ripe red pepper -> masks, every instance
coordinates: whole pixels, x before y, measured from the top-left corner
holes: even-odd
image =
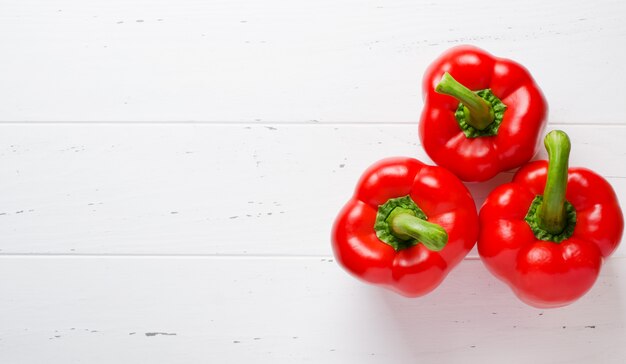
[[[360,179],[354,195],[339,214],[333,227],[332,244],[336,259],[346,270],[362,280],[391,289],[405,296],[414,297],[424,295],[438,286],[449,272],[474,246],[478,233],[478,218],[474,202],[468,190],[456,176],[441,167],[426,165],[415,159],[407,158],[390,158],[378,162],[369,168]]]
[[[604,259],[612,253],[620,242],[624,226],[623,216],[615,193],[607,181],[596,173],[584,168],[568,168],[570,141],[563,131],[552,131],[544,138],[550,161],[535,161],[524,166],[515,175],[512,182],[500,186],[491,192],[480,211],[481,230],[478,242],[478,251],[485,265],[498,278],[508,284],[521,300],[535,307],[556,307],[570,304],[586,293],[595,282]]]
[[[419,126],[419,135],[426,152],[435,163],[448,169],[464,181],[486,181],[500,172],[521,166],[532,158],[536,152],[540,136],[546,124],[547,101],[527,70],[519,64],[510,60],[495,57],[478,48],[467,46],[458,46],[447,51],[432,63],[424,75],[423,88],[424,106]]]

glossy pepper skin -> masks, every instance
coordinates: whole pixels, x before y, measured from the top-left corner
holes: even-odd
[[[398,157],[381,160],[370,167],[362,176],[353,195],[336,218],[332,234],[332,245],[336,259],[351,274],[364,281],[385,287],[405,296],[412,297],[421,296],[435,289],[443,280],[447,274],[474,246],[478,233],[478,218],[474,202],[469,192],[459,179],[444,168],[426,165],[415,159]],[[416,239],[402,240],[398,250],[378,237],[377,218],[390,216],[394,213],[379,213],[390,202],[407,196],[422,210],[426,217],[432,240],[441,243],[439,233],[444,234],[447,242],[430,248]]]
[[[425,73],[422,86],[424,106],[419,125],[419,136],[426,152],[435,163],[448,169],[464,181],[486,181],[500,172],[518,167],[529,161],[535,155],[547,118],[547,103],[540,89],[526,69],[514,61],[496,57],[478,48],[470,46],[458,46],[448,50],[430,65]],[[489,89],[496,98],[493,103],[474,99],[464,103],[465,129],[460,124],[457,110],[460,104],[458,93],[463,93],[463,87],[475,92]],[[473,102],[477,103],[471,111],[467,106]],[[502,103],[495,103],[498,98]]]
[[[549,171],[549,163],[545,161],[535,161],[524,166],[515,175],[512,182],[500,186],[491,192],[480,211],[480,234],[478,242],[478,250],[483,262],[496,277],[508,284],[521,300],[535,307],[558,307],[572,303],[587,292],[597,279],[603,260],[615,250],[621,239],[624,225],[623,216],[615,192],[606,180],[592,171],[584,168],[567,168],[567,157],[561,155],[561,159],[565,158],[565,163],[562,167],[562,182],[555,181]],[[527,221],[527,215],[531,215],[529,209],[536,196],[543,195],[544,203],[548,198],[547,182],[550,178],[554,183],[553,187],[561,192],[565,191],[564,199],[574,208],[564,214],[570,223],[561,234],[562,241],[556,241],[547,234],[540,240],[543,230],[540,223],[536,233]],[[549,150],[550,165],[556,162],[552,154],[557,152]],[[556,208],[561,207],[560,203],[555,203]]]

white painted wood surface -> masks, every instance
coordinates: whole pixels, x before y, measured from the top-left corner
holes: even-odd
[[[550,103],[550,127],[566,130],[573,139],[572,164],[590,167],[609,179],[626,207],[626,121],[623,115],[626,45],[626,3],[619,1],[504,1],[474,4],[461,0],[388,2],[380,1],[171,1],[18,1],[0,0],[0,289],[0,363],[240,363],[246,361],[269,363],[396,363],[415,362],[458,363],[623,363],[626,359],[626,247],[621,246],[606,265],[595,288],[579,302],[558,310],[537,310],[521,304],[504,285],[489,275],[473,252],[431,296],[408,300],[356,281],[341,270],[330,256],[329,227],[364,168],[376,160],[390,155],[407,155],[428,160],[419,145],[416,124],[421,110],[420,79],[427,64],[442,51],[455,44],[472,43],[495,54],[516,59],[531,69]],[[469,186],[479,205],[492,187],[508,180],[512,174],[506,172],[487,184]]]
[[[415,125],[274,125],[78,124],[0,124],[0,156],[5,167],[0,170],[0,185],[5,192],[0,198],[0,251],[12,254],[161,254],[248,255],[331,255],[329,237],[332,220],[350,196],[362,171],[373,162],[385,156],[410,155],[429,161],[420,146]],[[626,152],[619,147],[626,136],[626,126],[597,126],[591,134],[589,126],[561,125],[573,141],[571,165],[592,167],[611,181],[622,203],[626,207]],[[486,184],[468,184],[479,206],[492,188],[511,179],[511,173],[504,173]],[[626,257],[626,244],[614,254]],[[543,150],[538,158],[547,158]]]
[[[624,103],[621,83],[610,80],[626,80],[626,54],[619,45],[626,43],[623,19],[626,9],[625,1],[546,1],[540,0],[475,2],[456,0],[432,1],[333,0],[307,1],[271,0],[267,1],[135,0],[81,1],[71,0],[2,0],[0,12],[0,81],[0,121],[162,121],[371,122],[416,122],[421,101],[419,84],[425,67],[441,52],[456,43],[473,43],[495,54],[519,60],[531,70],[543,88],[551,106],[551,121],[583,123],[595,122],[620,123],[624,117],[607,106]],[[581,92],[589,102],[581,102]]]
[[[435,292],[420,299],[409,299],[356,282],[327,258],[266,258],[154,257],[150,258],[92,257],[0,257],[1,316],[0,357],[3,363],[246,363],[284,363],[303,362],[326,363],[529,363],[620,363],[626,355],[623,293],[626,289],[626,258],[610,260],[591,292],[574,305],[556,310],[537,310],[511,298],[511,293],[485,270],[479,260],[465,260]]]

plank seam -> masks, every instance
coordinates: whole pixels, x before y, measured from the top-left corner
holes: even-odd
[[[228,126],[254,126],[277,125],[315,125],[338,126],[357,126],[361,125],[368,126],[401,125],[417,125],[418,121],[404,121],[400,122],[392,121],[373,121],[369,122],[349,121],[319,121],[315,120],[305,121],[209,121],[196,121],[192,120],[174,121],[106,121],[101,121],[0,121],[0,125],[53,125],[57,124],[80,125],[95,125],[100,124],[107,125],[111,124],[132,125],[177,125],[205,125]],[[549,122],[548,127],[552,126],[597,127],[626,127],[626,122],[614,123],[578,123],[556,122]]]
[[[266,255],[254,254],[250,255],[234,254],[86,254],[40,253],[1,253],[0,258],[80,258],[144,258],[179,259],[245,259],[257,260],[270,259],[288,259],[335,260],[334,256],[330,255],[284,255],[270,254]],[[478,260],[480,257],[468,256],[464,260]]]

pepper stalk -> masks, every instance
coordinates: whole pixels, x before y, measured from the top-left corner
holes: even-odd
[[[404,240],[414,239],[422,243],[427,249],[434,251],[440,251],[446,245],[448,238],[447,232],[441,226],[419,218],[412,214],[411,210],[400,208],[395,208],[387,219],[392,234],[398,238]]]
[[[427,221],[427,217],[418,205],[408,195],[402,197],[392,198],[383,204],[379,206],[374,229],[378,238],[383,242],[391,246],[397,251],[408,248],[421,242],[428,249],[434,251],[441,251],[447,243],[448,237],[446,230],[442,226]]]
[[[567,213],[565,203],[565,198],[568,176],[568,161],[571,148],[571,143],[566,133],[560,130],[554,130],[547,134],[544,140],[544,144],[548,153],[549,161],[546,183],[543,196],[543,200],[538,209],[537,216],[537,224],[543,229],[552,234],[560,234],[565,228],[567,221]]]
[[[448,95],[455,98],[464,105],[466,112],[469,116],[466,121],[469,125],[478,130],[483,130],[489,126],[495,119],[493,107],[485,100],[474,92],[457,81],[446,71],[434,90],[438,93]]]

